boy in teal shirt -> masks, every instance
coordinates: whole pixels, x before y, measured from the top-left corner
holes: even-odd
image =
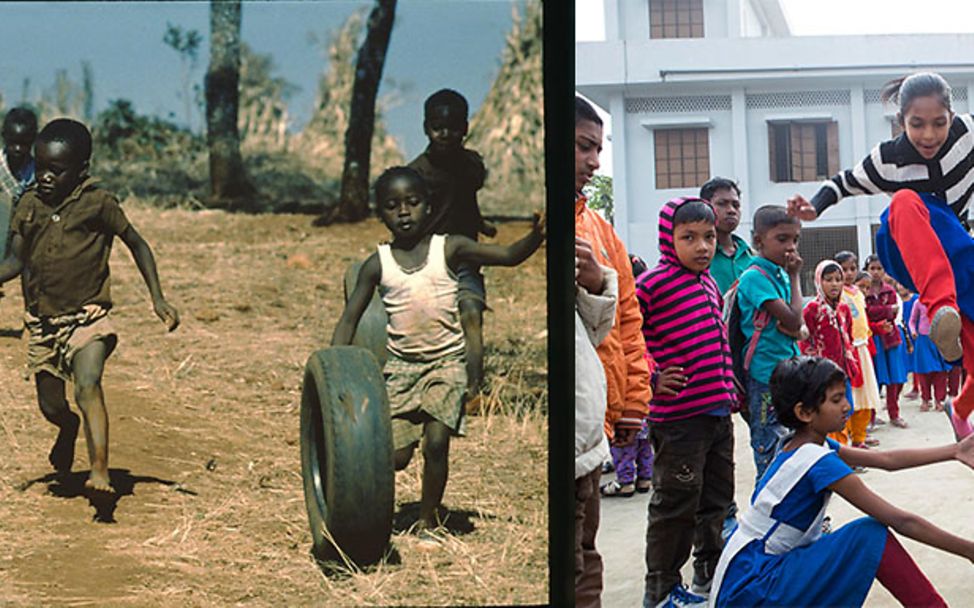
[[[733,234],[740,222],[741,214],[740,189],[734,181],[724,177],[713,177],[701,187],[699,196],[712,204],[716,213],[717,248],[709,270],[721,293],[725,294],[733,284],[750,265],[756,255],[745,240]]]
[[[741,329],[746,341],[744,348],[748,349],[755,332],[755,315],[761,309],[769,315],[767,326],[760,332],[748,372],[748,401],[751,442],[759,481],[772,460],[779,440],[785,433],[785,428],[778,423],[770,399],[769,383],[771,374],[778,362],[800,355],[796,343],[803,326],[802,312],[803,304],[799,275],[803,262],[797,249],[800,233],[800,221],[788,215],[785,206],[768,205],[760,208],[755,212],[753,223],[753,242],[759,256],[752,261],[754,268],[746,271],[740,276],[737,297],[741,315]]]

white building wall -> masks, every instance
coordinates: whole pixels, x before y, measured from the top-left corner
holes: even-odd
[[[657,220],[659,207],[673,196],[696,195],[699,188],[656,190],[652,123],[688,121],[708,123],[710,146],[710,174],[734,178],[741,184],[744,219],[738,233],[746,237],[750,230],[749,217],[760,204],[782,204],[796,192],[811,198],[821,183],[771,183],[768,143],[768,119],[827,118],[838,122],[840,170],[854,165],[877,143],[891,137],[890,109],[881,107],[877,91],[885,81],[919,68],[940,71],[955,88],[955,111],[969,111],[968,94],[974,95],[974,63],[969,50],[974,47],[974,34],[806,37],[789,37],[786,30],[770,37],[771,26],[762,22],[770,0],[704,0],[705,39],[653,40],[649,39],[649,0],[606,0],[607,41],[576,44],[576,88],[611,113],[614,133],[613,152],[617,230],[629,249],[651,262],[657,259]],[[857,226],[860,254],[871,251],[871,228],[889,201],[885,194],[842,201],[808,227]],[[638,104],[648,98],[671,97],[695,98],[716,96],[731,100],[719,107],[651,109]],[[755,95],[842,91],[839,101],[810,97],[802,102],[755,103]]]
[[[644,41],[650,39],[649,16],[649,0],[618,0],[620,31],[624,40],[635,41]],[[604,0],[609,3],[614,0]]]
[[[741,2],[741,37],[759,37],[767,35],[767,30],[762,24],[756,13],[748,0]]]
[[[654,126],[696,126],[709,122],[710,175],[728,177],[741,184],[743,221],[737,233],[747,239],[751,228],[750,218],[758,206],[783,203],[797,192],[809,198],[820,188],[821,181],[774,183],[770,178],[769,121],[798,120],[830,120],[838,123],[840,170],[851,167],[860,160],[879,142],[891,137],[890,111],[878,102],[879,83],[872,83],[815,89],[805,86],[799,92],[779,86],[775,90],[738,88],[691,97],[698,99],[730,98],[729,109],[671,112],[646,110],[646,98],[629,98],[628,112],[624,103],[613,104],[613,124],[623,125],[625,143],[615,158],[615,164],[624,166],[626,228],[618,230],[631,250],[650,262],[657,259],[657,226],[659,209],[669,199],[680,196],[696,196],[699,188],[657,189],[655,183]],[[888,195],[852,197],[831,208],[818,220],[807,225],[810,229],[837,226],[858,226],[857,248],[862,256],[872,252],[872,227],[888,203]],[[955,101],[955,111],[968,111],[967,83],[954,83],[961,99]],[[831,102],[797,105],[796,98],[816,100],[824,97]]]

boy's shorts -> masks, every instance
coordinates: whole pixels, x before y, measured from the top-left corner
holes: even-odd
[[[117,335],[108,317],[108,310],[98,305],[86,305],[82,310],[76,313],[50,317],[38,317],[26,310],[24,318],[28,333],[28,347],[27,370],[29,374],[36,374],[42,371],[47,372],[67,382],[73,378],[72,364],[74,356],[83,348],[96,340],[104,340],[107,349],[106,357],[111,354],[117,343]]]
[[[390,355],[383,369],[391,412],[394,450],[416,445],[422,437],[425,423],[429,416],[449,427],[455,436],[465,436],[465,425],[463,399],[467,380],[463,353],[440,358],[430,362],[410,362]]]
[[[461,264],[458,268],[456,274],[458,281],[458,292],[457,299],[458,303],[465,300],[472,300],[479,303],[481,311],[487,309],[484,277],[479,267],[471,266],[467,264]]]

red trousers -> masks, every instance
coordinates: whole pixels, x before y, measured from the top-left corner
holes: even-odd
[[[927,308],[931,319],[942,306],[951,306],[959,311],[953,269],[936,232],[932,229],[929,211],[917,193],[909,190],[900,190],[893,195],[889,210],[888,221],[891,236],[898,247],[904,263],[919,293],[919,298]],[[968,376],[953,406],[958,417],[965,419],[974,411],[974,321],[961,314],[962,324],[961,341],[963,349],[963,367]]]
[[[947,394],[947,372],[931,372],[924,374],[916,374],[920,385],[920,390],[923,402],[929,402],[931,399],[931,387],[933,390],[933,397],[937,402],[942,404],[946,398]]]
[[[876,579],[899,601],[902,606],[909,608],[930,608],[947,607],[946,603],[892,533],[888,531],[885,549],[876,573]]]

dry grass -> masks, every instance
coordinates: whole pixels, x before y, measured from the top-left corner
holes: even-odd
[[[437,551],[423,552],[406,532],[396,532],[392,541],[400,557],[366,572],[349,570],[325,576],[309,555],[310,539],[301,485],[298,423],[301,378],[306,357],[326,344],[341,308],[341,273],[347,264],[368,254],[386,232],[374,219],[360,225],[312,229],[304,216],[241,216],[176,209],[161,211],[127,200],[127,213],[155,250],[165,293],[180,311],[184,325],[170,335],[152,314],[141,278],[123,245],[113,253],[114,322],[122,340],[107,366],[105,389],[112,424],[111,465],[120,496],[112,525],[92,522],[93,507],[71,487],[43,481],[53,430],[37,412],[32,384],[20,378],[26,346],[15,338],[0,336],[0,441],[7,449],[0,471],[0,604],[20,606],[54,603],[71,606],[398,605],[543,603],[547,597],[547,494],[544,255],[541,251],[520,268],[486,270],[492,312],[485,319],[490,414],[470,420],[468,437],[451,444],[451,475],[444,500],[457,531]],[[397,476],[397,528],[416,518],[421,458]],[[22,303],[12,283],[0,305],[0,332],[18,327]],[[528,224],[502,225],[501,243],[522,235]],[[79,441],[75,470],[87,472],[83,440]],[[287,263],[300,253],[311,261],[310,269]]]

